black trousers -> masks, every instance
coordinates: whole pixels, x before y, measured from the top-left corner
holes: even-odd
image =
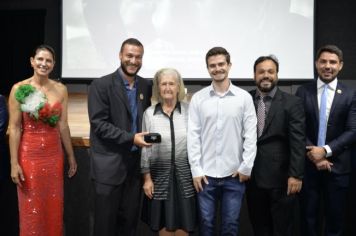
[[[249,210],[249,216],[255,236],[290,236],[294,235],[295,211],[298,203],[296,195],[287,195],[287,188],[279,188],[265,189],[257,186],[254,180],[251,180],[247,185],[246,193],[248,210]]]
[[[344,216],[347,197],[347,192],[349,184],[349,175],[338,175],[330,173],[326,171],[315,171],[310,173],[306,172],[304,178],[301,199],[301,231],[303,236],[316,236],[320,234],[319,230],[323,224],[324,226],[322,235],[329,236],[339,236],[343,235],[344,222],[345,222]],[[320,207],[324,209],[320,220]]]
[[[136,163],[134,168],[132,165],[125,180],[122,184],[116,186],[114,185],[108,185],[100,183],[94,181],[95,195],[94,224],[94,236],[134,236],[135,234],[140,214],[142,195],[142,179],[139,170],[138,164],[140,159],[138,158],[138,163]]]

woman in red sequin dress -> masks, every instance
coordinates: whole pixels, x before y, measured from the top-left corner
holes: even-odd
[[[33,76],[14,85],[9,96],[9,110],[10,116],[9,125],[11,161],[11,179],[18,187],[19,212],[20,216],[20,236],[32,235],[63,236],[63,156],[62,143],[67,155],[69,166],[68,176],[72,177],[76,172],[77,166],[72,147],[67,119],[67,107],[68,95],[65,85],[48,78],[53,69],[55,62],[54,50],[49,45],[41,45],[35,49],[34,55],[29,59],[34,72]]]

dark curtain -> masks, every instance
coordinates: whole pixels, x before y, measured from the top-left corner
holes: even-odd
[[[45,28],[45,21],[46,9],[39,10],[0,10],[0,29],[1,33],[0,40],[2,51],[0,59],[0,70],[2,74],[0,78],[0,93],[4,95],[8,95],[13,84],[19,81],[29,77],[32,75],[32,70],[29,59],[34,48],[44,42]]]
[[[45,20],[46,10],[0,10],[0,30],[1,34],[0,39],[1,52],[0,63],[0,69],[1,73],[0,80],[0,94],[8,96],[13,84],[19,81],[29,77],[33,74],[29,59],[34,48],[38,45],[44,43],[45,27]],[[3,175],[0,181],[0,218],[2,219],[0,223],[0,235],[4,235],[13,236],[18,235],[18,214],[16,186],[11,182],[10,173],[9,155],[3,156],[2,154],[1,159],[3,165],[1,170]]]

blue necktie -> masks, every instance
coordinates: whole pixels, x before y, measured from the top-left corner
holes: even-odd
[[[320,103],[319,118],[319,123],[318,142],[317,146],[324,146],[325,144],[326,133],[327,125],[327,115],[326,113],[327,99],[328,85],[325,84],[323,90],[321,97]]]

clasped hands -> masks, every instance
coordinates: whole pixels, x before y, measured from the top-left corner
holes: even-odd
[[[315,146],[308,146],[306,147],[307,151],[307,154],[306,154],[310,161],[312,161],[315,165],[318,170],[327,170],[330,172],[333,165],[333,163],[329,161],[326,157],[326,151],[323,147]]]

